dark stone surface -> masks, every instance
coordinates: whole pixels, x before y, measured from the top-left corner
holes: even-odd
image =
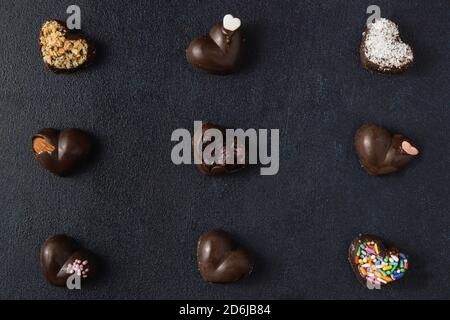
[[[82,9],[83,31],[98,42],[102,58],[96,66],[72,75],[54,75],[46,70],[37,47],[40,25],[49,18],[64,18],[69,1],[21,1],[0,3],[0,63],[0,182],[0,298],[90,298],[207,299],[276,298],[363,298],[414,299],[419,298],[450,298],[450,273],[449,136],[449,1],[378,1],[384,15],[399,23],[404,39],[416,48],[417,64],[410,72],[399,76],[370,75],[359,63],[358,51],[369,2],[351,1],[98,1],[77,0]],[[194,120],[210,121],[234,128],[281,128],[281,170],[276,177],[261,177],[255,168],[229,177],[210,178],[200,175],[195,166],[175,167],[170,160],[172,131],[177,128],[192,128]],[[228,12],[243,19],[249,49],[247,65],[240,73],[226,77],[210,76],[194,70],[186,63],[184,51],[192,39],[205,32]],[[39,268],[39,248],[46,238],[54,233],[66,233],[102,257],[107,267],[101,279],[77,293],[56,289],[47,284]],[[347,248],[359,232],[376,234],[410,254],[412,271],[395,289],[372,293],[359,285],[347,261]],[[223,228],[237,236],[257,256],[254,274],[246,281],[228,286],[205,284],[196,268],[196,245],[199,235],[213,228]],[[354,132],[364,123],[378,123],[409,136],[422,152],[420,159],[394,177],[370,178],[359,166],[353,144]],[[56,178],[38,166],[31,151],[31,136],[43,127],[84,129],[97,138],[97,156],[87,167],[67,179]]]

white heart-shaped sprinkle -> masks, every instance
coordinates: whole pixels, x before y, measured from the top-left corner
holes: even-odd
[[[241,20],[237,18],[235,18],[230,14],[229,14],[225,16],[223,20],[223,25],[225,29],[233,32],[237,30],[241,25]]]
[[[419,154],[419,153],[418,149],[411,145],[409,142],[405,141],[402,144],[402,148],[407,154],[415,156]]]

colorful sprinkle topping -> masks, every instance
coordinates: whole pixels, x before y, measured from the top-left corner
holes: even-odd
[[[366,241],[359,244],[355,259],[355,263],[358,267],[359,272],[363,279],[367,281],[367,285],[378,287],[382,286],[402,278],[408,269],[408,258],[402,253],[397,253],[391,252],[385,257],[381,256],[377,243],[373,241]]]
[[[88,277],[89,269],[89,264],[87,260],[82,261],[77,259],[71,264],[68,264],[67,271],[67,273],[72,274],[77,274],[79,277],[86,278]]]

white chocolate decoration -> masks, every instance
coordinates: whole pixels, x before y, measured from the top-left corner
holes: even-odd
[[[225,16],[223,20],[223,25],[226,30],[234,32],[235,31],[240,28],[241,24],[241,20],[237,18],[235,18],[230,14],[229,14]]]

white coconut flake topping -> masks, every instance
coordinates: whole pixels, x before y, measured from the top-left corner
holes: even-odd
[[[399,30],[397,24],[385,18],[381,18],[368,25],[368,30],[366,31],[364,44],[365,50],[365,54],[368,60],[384,69],[396,68],[400,68],[407,64],[411,63],[414,59],[414,55],[411,47],[403,42],[402,41],[399,35]]]

